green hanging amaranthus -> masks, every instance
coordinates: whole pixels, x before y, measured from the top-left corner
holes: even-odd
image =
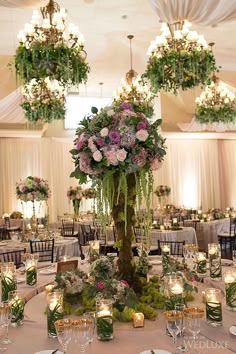
[[[96,189],[97,213],[104,227],[111,215],[113,217],[117,238],[117,245],[119,249],[118,265],[120,276],[131,284],[135,283],[136,274],[132,254],[133,230],[136,220],[136,209],[140,209],[144,199],[147,212],[145,227],[147,232],[150,225],[150,211],[151,195],[153,188],[153,180],[152,171],[159,169],[166,151],[164,144],[165,140],[159,135],[157,130],[161,120],[151,123],[145,115],[141,112],[134,111],[134,107],[129,102],[124,102],[119,105],[115,104],[100,111],[94,110],[94,115],[83,120],[76,133],[75,148],[71,151],[75,165],[75,169],[71,176],[79,179],[81,184],[86,182],[88,177],[93,180],[93,185]]]

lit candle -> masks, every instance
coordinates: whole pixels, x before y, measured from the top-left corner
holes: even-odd
[[[173,218],[173,224],[177,224],[178,223],[178,219],[177,218]]]
[[[53,290],[55,286],[53,284],[49,284],[45,286],[45,288],[46,294],[52,292],[52,290]]]
[[[170,252],[170,247],[167,245],[163,245],[162,250],[162,251],[166,253]]]
[[[164,231],[165,229],[164,225],[160,225],[160,231]]]
[[[171,287],[170,288],[171,293],[175,295],[179,295],[183,293],[183,288],[180,284],[176,283]]]
[[[197,261],[200,262],[207,260],[206,259],[205,255],[201,252],[199,252],[197,256]]]
[[[142,313],[135,313],[133,316],[133,324],[134,328],[144,327],[144,314]]]
[[[225,285],[226,284],[230,284],[236,281],[236,277],[232,274],[226,274],[224,278]]]
[[[226,297],[226,305],[229,310],[231,310],[235,311],[236,309],[236,270],[228,270],[224,276],[225,287]]]
[[[206,289],[206,317],[208,324],[214,327],[217,327],[222,325],[222,314],[221,295],[221,290],[217,289],[209,288],[211,289]]]
[[[210,245],[212,246],[208,245],[211,246],[209,248],[209,252],[208,250],[209,255],[213,255],[212,256],[218,253],[218,249],[217,245]]]

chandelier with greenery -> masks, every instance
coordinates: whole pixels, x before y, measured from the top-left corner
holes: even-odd
[[[132,40],[134,36],[129,34],[127,38],[130,40],[130,64],[131,68],[126,74],[125,78],[122,78],[120,85],[117,90],[113,94],[113,104],[119,106],[123,102],[128,102],[132,104],[137,111],[142,112],[148,117],[152,116],[154,112],[153,105],[153,100],[155,96],[150,89],[146,82],[145,83],[133,68],[132,63]]]
[[[78,27],[72,24],[69,25],[67,31],[65,24],[66,10],[62,8],[54,1],[50,0],[46,7],[40,8],[41,16],[36,9],[33,13],[32,18],[30,23],[26,23],[23,31],[20,31],[18,35],[19,43],[15,56],[15,68],[17,75],[23,82],[26,86],[34,78],[37,82],[41,82],[46,78],[54,83],[56,79],[62,87],[63,86],[65,90],[72,85],[78,85],[83,82],[86,82],[88,73],[90,69],[86,60],[87,55],[84,49],[84,37],[79,31]],[[47,110],[40,106],[40,119],[48,122],[49,120],[46,114],[42,113]],[[55,117],[58,113],[58,118],[65,118],[60,113],[65,108],[63,100],[58,112],[55,112]],[[47,103],[53,94],[51,91],[48,91]],[[31,120],[37,121],[37,118]],[[41,104],[44,105],[43,99]],[[54,105],[51,109],[55,109]],[[34,106],[33,110],[37,109]]]
[[[195,120],[202,124],[215,123],[221,122],[226,123],[234,123],[236,119],[236,105],[235,94],[228,89],[224,82],[220,81],[216,75],[213,75],[211,83],[206,87],[199,97],[196,98],[197,107],[195,113]]]
[[[148,78],[154,92],[157,92],[161,90],[168,91],[177,94],[178,89],[186,90],[194,87],[200,84],[204,85],[208,84],[210,80],[209,78],[215,69],[215,59],[213,54],[202,35],[198,35],[196,31],[190,31],[189,28],[191,25],[189,22],[181,20],[172,24],[163,23],[161,29],[161,35],[156,37],[151,43],[147,53],[149,57],[144,77]]]

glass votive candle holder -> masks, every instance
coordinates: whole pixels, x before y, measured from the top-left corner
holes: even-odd
[[[236,311],[236,270],[232,269],[231,270],[227,270],[224,275],[224,279],[226,296],[226,305],[229,310]]]
[[[133,327],[136,328],[144,327],[144,314],[142,313],[135,313],[133,316]]]
[[[56,321],[63,318],[63,294],[61,290],[55,290],[57,291],[49,292],[47,295],[47,307],[46,311],[47,317],[47,330],[48,336],[49,338],[53,338],[57,337],[57,335],[54,323]]]
[[[208,324],[214,327],[218,327],[222,325],[222,310],[221,293],[221,289],[209,288],[205,290],[206,304],[206,319]]]
[[[209,260],[210,274],[210,278],[213,280],[221,280],[222,276],[221,257],[220,247],[219,245],[215,243],[210,243],[212,244],[208,244],[208,254]]]
[[[24,292],[20,290],[15,290],[17,291],[10,291],[8,295],[8,299],[11,310],[11,326],[15,327],[20,326],[23,324],[24,316],[24,309],[25,303],[24,296]]]
[[[37,262],[39,262],[35,259],[30,257],[28,258],[27,258],[25,262],[26,276],[26,284],[30,286],[34,286],[37,282]]]
[[[207,264],[206,253],[204,252],[197,252],[196,255],[196,270],[199,275],[202,276],[206,275],[207,271]]]
[[[163,272],[167,272],[169,268],[170,254],[171,253],[170,250],[170,246],[167,244],[165,244],[161,246],[162,262],[162,264]]]
[[[99,299],[96,303],[96,318],[97,334],[97,338],[102,341],[105,341],[113,339],[113,327],[112,306],[112,300],[108,299]]]
[[[1,292],[2,296],[1,297],[2,301],[8,301],[8,295],[10,291],[13,291],[17,289],[16,274],[16,270],[14,264],[15,263],[10,262],[8,263],[6,263],[2,264],[1,269]]]

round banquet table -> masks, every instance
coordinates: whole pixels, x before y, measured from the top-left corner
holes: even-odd
[[[28,354],[32,354],[46,349],[53,350],[61,347],[57,339],[51,339],[47,338],[46,317],[44,313],[46,304],[46,297],[45,292],[37,293],[43,290],[44,285],[54,280],[55,275],[43,275],[39,274],[37,286],[33,289],[28,286],[24,283],[18,285],[19,289],[23,289],[29,300],[25,307],[25,321],[22,327],[14,328],[10,327],[9,334],[13,341],[9,346],[7,353],[12,354],[17,354],[21,353]],[[133,328],[132,323],[120,323],[116,322],[114,325],[114,339],[108,342],[103,342],[99,341],[95,338],[93,342],[86,347],[86,354],[138,354],[145,350],[156,349],[161,349],[173,352],[172,338],[166,336],[165,323],[162,314],[159,310],[158,317],[155,321],[150,321],[146,320],[144,328]],[[235,313],[227,310],[223,304],[223,326],[219,328],[213,328],[207,325],[203,318],[201,328],[201,333],[198,340],[199,346],[198,348],[201,354],[206,354],[214,350],[214,354],[228,354],[235,352],[236,344],[236,338],[229,333],[229,328],[235,321]],[[189,305],[198,305],[204,307],[201,301],[201,291],[207,287],[214,285],[220,286],[220,282],[212,284],[210,280],[206,278],[206,284],[199,283],[199,294],[195,296],[195,301]],[[68,354],[79,354],[79,345],[72,341],[68,347]],[[160,271],[160,266],[156,266],[156,271]]]
[[[74,256],[79,256],[79,248],[78,239],[76,238],[71,237],[67,237],[65,238],[55,239],[54,250],[54,261],[58,261],[59,260],[61,256],[65,255],[73,257]],[[5,252],[14,251],[14,250],[26,248],[26,252],[30,252],[29,243],[16,242],[9,240],[5,240],[1,242],[0,243],[0,254]]]

